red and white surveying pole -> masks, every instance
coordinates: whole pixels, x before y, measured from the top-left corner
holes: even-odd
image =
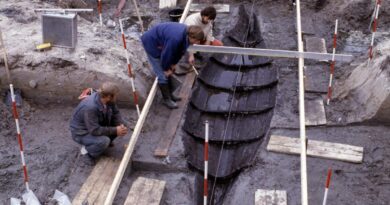
[[[330,169],[328,169],[327,179],[326,181],[325,190],[323,202],[323,205],[326,205],[327,197],[330,184],[331,177],[332,173],[332,170]]]
[[[135,86],[134,80],[134,76],[132,72],[132,69],[130,63],[129,56],[126,44],[126,40],[123,28],[122,20],[124,20],[125,19],[121,19],[119,20],[121,32],[124,49],[126,57],[127,62],[128,74],[130,78],[132,90],[133,94],[134,102],[136,106],[138,117],[140,116],[140,110],[138,102],[138,97],[137,92]]]
[[[103,27],[102,12],[102,4],[101,0],[98,0],[98,10],[100,23],[101,27]]]
[[[12,107],[13,115],[15,120],[17,133],[17,137],[20,150],[21,159],[24,175],[24,180],[27,191],[29,191],[28,176],[27,169],[24,156],[23,146],[22,137],[19,124],[19,120],[18,113],[17,111],[15,98],[13,85],[11,83],[10,85],[11,96],[12,102]]]
[[[371,43],[369,49],[369,58],[368,62],[369,64],[372,59],[373,55],[373,48],[374,40],[377,28],[378,23],[378,19],[379,11],[381,4],[381,0],[377,0],[376,2],[376,6],[374,11],[375,13],[374,12],[375,18],[373,23],[372,34]]]
[[[335,55],[337,43],[337,35],[338,23],[338,19],[336,19],[335,27],[335,31],[333,37],[333,48],[332,61],[330,67],[330,75],[328,87],[327,100],[327,104],[328,106],[332,95],[332,82],[334,73],[335,61]]]
[[[204,153],[204,205],[207,205],[208,191],[208,157],[209,139],[209,123],[207,120],[205,123],[205,136]]]

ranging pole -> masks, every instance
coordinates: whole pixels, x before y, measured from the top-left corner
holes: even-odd
[[[14,89],[13,84],[10,84],[11,97],[12,101],[12,107],[13,115],[15,120],[17,133],[17,137],[20,151],[21,160],[23,169],[25,186],[26,186],[26,190],[29,191],[29,181],[27,169],[25,161],[24,154],[23,144],[21,132],[19,124],[19,119],[17,110],[16,105],[15,97],[14,93]]]
[[[332,61],[330,67],[330,74],[328,87],[327,100],[327,105],[329,105],[332,94],[332,82],[334,73],[335,61],[335,55],[337,43],[337,35],[338,23],[338,19],[336,19],[335,26],[335,31],[333,37],[333,48]]]
[[[130,78],[132,90],[134,101],[134,103],[136,106],[138,117],[140,116],[140,110],[138,102],[138,97],[137,92],[135,86],[134,80],[134,76],[132,72],[132,69],[130,64],[129,55],[126,44],[126,40],[123,28],[123,26],[122,21],[125,19],[121,19],[119,20],[121,32],[124,49],[124,51],[126,56],[127,64],[128,74]]]
[[[373,57],[373,46],[376,32],[378,23],[378,19],[379,11],[381,4],[381,0],[377,0],[376,5],[376,7],[374,11],[375,13],[375,18],[373,24],[373,30],[372,34],[371,43],[369,49],[369,55],[368,64],[369,64]]]
[[[300,57],[298,61],[299,79],[299,112],[300,128],[301,150],[300,158],[301,160],[301,205],[308,205],[308,201],[307,168],[307,164],[306,157],[307,146],[306,142],[307,142],[305,126],[305,113],[304,90],[304,75],[303,71],[304,63],[304,58]],[[299,52],[303,52],[303,45],[302,38],[301,23],[300,0],[296,0],[297,22],[297,32],[298,38],[297,36],[298,50]]]
[[[328,171],[327,178],[325,186],[325,190],[324,194],[323,205],[326,205],[328,192],[330,184],[331,177],[332,173],[332,171],[329,167]]]
[[[205,136],[204,153],[204,205],[207,205],[208,189],[208,157],[209,139],[209,123],[207,120],[205,123]]]

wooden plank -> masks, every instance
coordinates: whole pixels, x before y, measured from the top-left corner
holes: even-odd
[[[318,98],[306,100],[305,103],[305,122],[306,126],[312,126],[323,125],[327,123],[326,118],[325,112],[324,105],[323,101],[321,97],[318,97]]]
[[[116,173],[116,171],[119,166],[120,161],[116,159],[115,159],[111,162],[112,164],[111,168],[112,169],[108,170],[108,166],[107,165],[106,171],[108,176],[106,182],[105,180],[104,186],[103,186],[99,195],[99,196],[95,202],[95,204],[103,204],[108,194],[109,190],[111,186]]]
[[[175,136],[176,131],[181,119],[185,109],[185,105],[188,103],[189,97],[191,92],[190,92],[195,79],[196,73],[192,72],[188,74],[187,73],[184,83],[180,91],[180,96],[182,99],[178,104],[179,108],[172,111],[170,115],[164,130],[165,130],[154,152],[154,156],[162,157],[166,157],[168,154],[169,148]]]
[[[101,176],[104,171],[106,166],[107,166],[109,159],[106,157],[102,157],[98,162],[85,182],[82,186],[77,194],[73,200],[72,204],[75,205],[82,205],[84,200],[88,197],[88,195],[93,188],[94,188],[97,181]]]
[[[212,6],[215,8],[218,13],[229,13],[230,11],[230,5],[228,4],[213,4]],[[193,12],[199,12],[203,9],[207,7],[209,5],[203,4],[191,4],[190,11]]]
[[[268,190],[258,189],[255,193],[255,205],[287,205],[287,195],[286,191],[282,190]]]
[[[349,162],[358,163],[362,163],[363,159],[363,147],[354,146],[345,144],[335,143],[313,140],[308,140],[307,153],[308,156],[317,157],[328,159],[332,159]],[[300,154],[300,139],[296,138],[282,136],[276,135],[271,135],[270,141],[267,146],[267,151],[273,151],[282,153],[293,154]]]
[[[125,205],[159,205],[161,201],[163,195],[166,182],[161,180],[151,179],[142,177],[138,177],[134,182],[131,188],[124,204]]]
[[[305,43],[306,51],[309,52],[327,53],[326,47],[325,40],[324,38],[314,37],[305,37]]]
[[[169,8],[176,7],[177,1],[178,0],[160,0],[159,3],[159,9]]]
[[[323,93],[327,93],[328,89],[329,77],[330,73],[329,68],[319,65],[317,66],[305,66],[305,91],[310,92]]]
[[[112,181],[112,176],[109,176],[113,173],[112,172],[116,170],[115,167],[114,159],[110,158],[107,165],[104,170],[100,177],[98,179],[93,188],[88,195],[88,196],[87,200],[88,204],[100,204],[96,202],[98,198],[107,183],[111,183],[108,181]]]

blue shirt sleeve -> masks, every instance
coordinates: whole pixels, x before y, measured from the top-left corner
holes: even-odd
[[[177,64],[180,59],[182,55],[182,47],[181,42],[176,39],[170,39],[166,42],[161,54],[161,59],[162,69],[163,67],[164,71],[169,70],[172,65]]]

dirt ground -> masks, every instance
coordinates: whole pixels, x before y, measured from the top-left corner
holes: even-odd
[[[386,205],[390,200],[390,140],[388,140],[389,127],[380,123],[371,124],[364,123],[346,124],[343,120],[348,113],[342,112],[348,105],[336,99],[335,103],[326,108],[329,125],[308,128],[307,134],[309,139],[315,139],[364,147],[364,157],[362,165],[308,157],[309,204],[320,204],[322,200],[327,169],[331,167],[334,171],[327,204]],[[30,187],[43,204],[55,204],[51,199],[56,188],[73,198],[93,168],[85,165],[79,159],[79,146],[71,139],[68,126],[72,110],[76,103],[42,105],[25,100],[19,109],[27,165],[30,179]],[[153,158],[153,152],[170,112],[161,105],[161,97],[159,93],[154,101],[132,159],[132,165],[125,176],[117,195],[114,204],[122,204],[132,183],[139,176],[143,176],[166,180],[167,184],[163,204],[194,204],[195,172],[188,168],[181,140],[184,131],[179,128],[169,154],[169,159]],[[300,163],[299,156],[279,154],[266,151],[268,137],[260,147],[254,164],[245,170],[236,178],[227,191],[223,204],[254,204],[254,194],[256,189],[276,189],[287,190],[289,205],[300,204]],[[362,1],[340,1],[332,0],[319,12],[314,11],[313,1],[302,1],[302,15],[313,20],[315,36],[326,38],[328,52],[331,52],[331,42],[334,21],[337,16],[340,22],[340,53],[353,53],[357,60],[349,64],[338,63],[335,75],[335,81],[341,81],[347,77],[354,65],[362,62],[361,57],[366,55],[366,48],[362,48],[361,43],[366,43],[370,35],[366,32],[371,12],[362,8],[367,4]],[[0,101],[0,186],[0,204],[8,204],[10,197],[20,198],[24,187],[14,121],[9,107]],[[296,59],[275,59],[274,64],[279,70],[279,83],[276,109],[271,125],[270,133],[283,134],[294,137],[299,137],[298,120],[298,76]],[[292,50],[296,50],[295,15],[294,10],[283,0],[256,1],[254,11],[258,16],[263,36],[268,48]],[[218,14],[216,22],[216,36],[220,38],[236,18],[239,1],[213,1],[220,3],[231,2],[232,10],[229,14]],[[379,27],[380,34],[376,42],[389,40],[389,9],[383,9],[383,19]],[[115,147],[108,150],[106,154],[120,158],[124,150],[123,145],[129,141],[129,136],[115,140]],[[135,126],[136,112],[132,109],[122,109],[123,115],[130,125]],[[141,11],[152,11],[146,6],[153,6],[151,10],[157,13],[158,3],[145,4],[142,0]],[[167,19],[167,11],[161,11],[159,19],[155,20],[150,24]],[[128,5],[124,13],[132,11],[132,6]],[[308,93],[307,98],[318,96],[319,94]],[[251,9],[251,1],[244,1],[248,8]],[[114,10],[115,4],[114,0],[110,11]],[[327,63],[315,63],[327,67]],[[197,3],[211,1],[193,1]],[[315,64],[309,60],[306,64]]]

